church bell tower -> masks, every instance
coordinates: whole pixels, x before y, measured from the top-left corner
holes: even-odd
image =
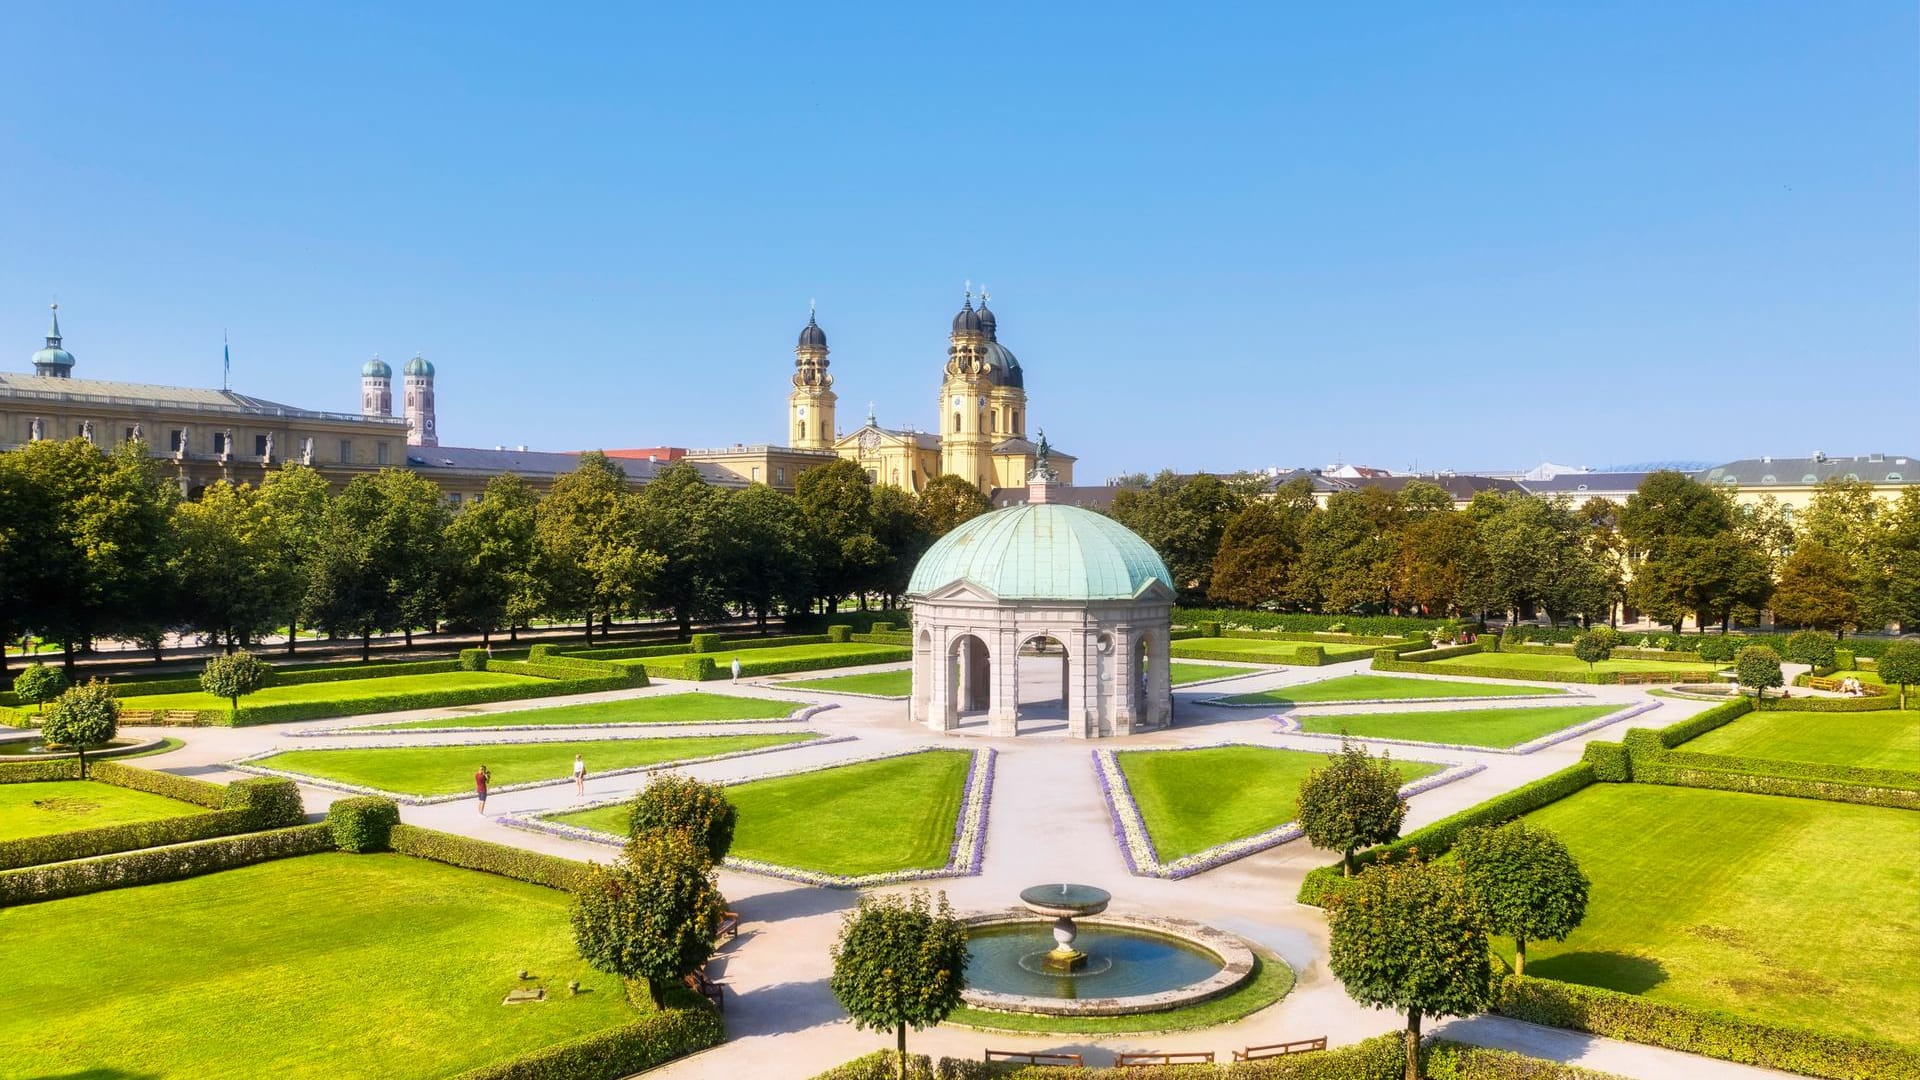
[[[832,391],[833,377],[829,372],[829,350],[825,333],[818,325],[815,314],[810,308],[809,322],[800,333],[795,352],[795,366],[790,397],[789,444],[796,449],[832,450],[836,436],[835,417],[836,394]]]

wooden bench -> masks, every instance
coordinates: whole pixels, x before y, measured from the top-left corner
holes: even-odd
[[[1832,692],[1842,692],[1841,680],[1829,677],[1808,677],[1804,685],[1810,688]],[[1887,691],[1885,685],[1861,682],[1860,687],[1863,696],[1871,697],[1884,695]]]
[[[1233,1060],[1237,1062],[1245,1062],[1325,1050],[1327,1046],[1326,1036],[1309,1039],[1247,1047],[1233,1052]]]
[[[1000,1061],[1039,1066],[1058,1066],[1078,1068],[1085,1068],[1082,1055],[1074,1053],[1027,1052],[986,1049],[983,1053],[983,1061],[990,1063]]]
[[[1215,1054],[1211,1050],[1201,1052],[1177,1052],[1165,1053],[1151,1052],[1121,1053],[1116,1056],[1115,1066],[1125,1068],[1141,1068],[1159,1065],[1169,1066],[1188,1064],[1211,1064],[1215,1062]]]
[[[739,913],[732,911],[725,911],[716,933],[716,941],[729,938],[737,937],[740,920]]]
[[[1706,683],[1715,681],[1712,673],[1703,672],[1624,671],[1615,674],[1616,683],[1621,685],[1636,684],[1693,683]]]
[[[724,998],[721,985],[712,981],[706,974],[703,968],[685,976],[685,983],[692,991],[709,1001],[719,1013],[724,1011]]]

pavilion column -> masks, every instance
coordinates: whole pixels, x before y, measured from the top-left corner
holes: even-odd
[[[1017,713],[1019,701],[1019,638],[1017,629],[1011,626],[1004,626],[999,630],[992,658],[992,683],[993,691],[988,720],[988,735],[995,737],[1014,737],[1017,733]]]
[[[1146,725],[1152,727],[1169,727],[1172,722],[1172,709],[1170,667],[1170,643],[1166,632],[1153,634],[1149,643],[1149,680],[1147,693],[1148,703]]]
[[[1110,697],[1113,709],[1113,735],[1130,735],[1135,731],[1139,675],[1135,661],[1138,637],[1131,627],[1117,628],[1113,634],[1114,645],[1109,659],[1112,667]]]

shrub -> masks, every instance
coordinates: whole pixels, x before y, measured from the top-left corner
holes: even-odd
[[[1783,653],[1786,659],[1815,668],[1832,668],[1836,650],[1836,639],[1828,634],[1811,630],[1803,630],[1787,636]]]
[[[587,884],[578,893],[570,922],[580,957],[597,970],[632,980],[643,980],[655,1008],[662,1007],[664,992],[708,961],[725,908],[703,848],[684,829],[642,833],[630,841],[623,856],[610,866],[590,866]]]
[[[1711,708],[1660,730],[1660,743],[1663,747],[1672,748],[1716,729],[1752,711],[1751,699],[1737,698]]]
[[[108,683],[91,678],[86,684],[72,687],[61,693],[43,719],[42,738],[47,743],[76,749],[81,777],[87,776],[86,749],[90,746],[101,746],[110,742],[117,732],[120,709]]]
[[[557,655],[559,651],[559,646],[552,643],[539,643],[531,646],[528,651],[528,659],[534,660]]]
[[[1562,941],[1583,922],[1591,884],[1566,846],[1553,832],[1516,820],[1497,827],[1475,827],[1464,831],[1453,849],[1473,893],[1478,896],[1491,932],[1511,937],[1515,943],[1514,973],[1523,975],[1528,940]]]
[[[1723,635],[1715,635],[1701,637],[1695,644],[1693,651],[1707,661],[1715,663],[1727,663],[1734,659],[1741,645],[1740,639]]]
[[[967,956],[965,926],[953,915],[943,892],[935,905],[924,890],[914,890],[907,896],[865,896],[845,919],[832,951],[832,970],[828,985],[857,1028],[895,1032],[900,1077],[905,1078],[907,1028],[919,1029],[942,1022],[961,1002]]]
[[[666,829],[687,829],[713,864],[723,861],[731,845],[737,817],[736,810],[727,798],[722,787],[677,774],[666,774],[655,779],[635,795],[629,811],[629,837],[638,837],[644,833]]]
[[[1849,648],[1835,647],[1831,663],[1836,670],[1856,670],[1858,666],[1855,652]]]
[[[1350,875],[1354,868],[1353,852],[1359,848],[1396,840],[1408,805],[1398,792],[1404,781],[1387,756],[1376,759],[1362,746],[1343,740],[1341,750],[1328,765],[1310,772],[1299,787],[1297,818],[1307,838],[1317,847],[1342,853],[1343,871]]]
[[[1343,622],[1336,622],[1331,624],[1326,628],[1328,632],[1335,633],[1343,633],[1347,632],[1347,624]]]
[[[20,703],[35,706],[37,712],[44,711],[45,703],[57,697],[66,687],[66,678],[63,669],[36,662],[29,665],[13,680],[13,692]]]
[[[1591,633],[1586,633],[1577,637],[1572,644],[1572,650],[1575,658],[1588,664],[1590,671],[1595,664],[1610,659],[1612,648],[1603,638]]]
[[[210,658],[198,679],[200,688],[209,695],[228,699],[230,703],[230,714],[237,714],[239,697],[250,695],[268,684],[273,674],[270,666],[245,650],[233,653]]]
[[[1889,645],[1878,662],[1877,671],[1883,682],[1891,686],[1899,686],[1899,700],[1902,709],[1906,707],[1908,686],[1920,683],[1920,643],[1902,641]]]
[[[634,685],[626,672],[618,675],[588,675],[568,669],[541,669],[538,665],[493,662],[490,671],[541,676],[545,681],[452,689],[424,690],[409,694],[362,698],[345,697],[328,701],[279,703],[259,706],[243,706],[231,721],[236,727],[359,715],[370,713],[455,707],[472,704],[621,689]]]
[[[1739,687],[1753,689],[1756,708],[1761,707],[1765,690],[1782,686],[1784,682],[1779,655],[1771,648],[1764,646],[1749,646],[1739,650],[1735,658],[1735,668]]]
[[[106,760],[94,764],[90,770],[90,779],[115,786],[142,791],[214,809],[230,808],[230,785],[222,784],[141,768],[121,762]]]
[[[297,786],[292,780],[280,777],[253,777],[235,781],[227,786],[225,808],[244,811],[251,815],[256,829],[273,829],[305,823],[306,813],[303,801]]]
[[[352,853],[367,853],[388,850],[391,829],[400,822],[398,806],[393,800],[376,796],[364,796],[335,800],[328,809],[327,820],[335,845],[341,851]]]
[[[720,1044],[726,1036],[719,1016],[709,1008],[703,1007],[666,1010],[639,1021],[542,1048],[508,1061],[494,1063],[458,1075],[452,1080],[615,1080],[656,1067],[669,1061]]]
[[[333,849],[330,830],[323,823],[134,851],[94,858],[0,872],[0,907],[42,901],[123,887],[169,881],[286,857],[317,853]]]
[[[1308,645],[1294,651],[1293,656],[1294,662],[1304,666],[1323,666],[1326,662],[1326,653],[1323,647],[1316,645]]]
[[[1609,650],[1622,646],[1625,637],[1617,630],[1610,626],[1602,624],[1591,627],[1586,633],[1601,641]]]
[[[1221,636],[1221,623],[1217,621],[1203,621],[1197,625],[1202,638],[1217,638]]]
[[[1838,1080],[1880,1080],[1920,1076],[1920,1050],[1879,1041],[1771,1025],[1707,1010],[1650,1000],[1610,990],[1520,976],[1506,976],[1497,987],[1492,1011],[1524,1021],[1689,1052],[1739,1063]]]
[[[468,869],[480,871],[565,891],[578,891],[587,881],[590,865],[561,857],[400,823],[390,828],[389,843],[392,851]]]
[[[886,634],[894,631],[894,624],[890,622],[880,621],[876,621],[869,626],[868,634]]]
[[[458,660],[459,670],[468,671],[485,671],[488,667],[489,655],[485,649],[469,648],[460,651]]]
[[[849,641],[852,630],[851,625],[837,624],[828,626],[828,638],[830,643],[845,643]]]
[[[1774,701],[1766,707],[1771,711],[1784,711],[1842,713],[1894,710],[1901,706],[1898,696],[1884,694],[1857,698],[1847,697],[1834,698],[1806,697],[1785,698]]]
[[[1583,753],[1583,761],[1592,767],[1596,780],[1603,782],[1626,782],[1632,779],[1628,757],[1624,745],[1616,742],[1594,741],[1586,744]]]
[[[691,635],[689,642],[689,651],[696,654],[701,654],[714,652],[721,641],[722,635],[718,633],[699,633]]]
[[[717,668],[713,658],[706,656],[697,656],[686,659],[682,665],[683,677],[695,681],[705,681],[717,677]]]
[[[0,763],[0,784],[79,779],[78,763],[72,759],[62,758],[44,761],[12,762]]]

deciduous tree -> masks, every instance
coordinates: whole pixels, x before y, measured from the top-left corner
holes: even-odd
[[[1833,636],[1813,630],[1804,630],[1789,635],[1784,643],[1784,655],[1787,660],[1814,668],[1831,668],[1835,659],[1836,641]]]
[[[930,479],[918,496],[918,510],[922,523],[930,537],[937,539],[966,521],[989,511],[990,505],[985,495],[972,483],[954,474],[943,474]]]
[[[256,692],[270,683],[273,673],[272,668],[249,652],[239,651],[210,658],[199,678],[202,690],[210,695],[230,700],[230,717],[237,717],[238,699]]]
[[[609,866],[591,866],[587,884],[578,892],[571,922],[579,954],[595,969],[624,978],[644,980],[654,1006],[662,1006],[664,989],[698,969],[710,957],[725,907],[703,849],[686,830],[653,831],[631,840],[624,854]]]
[[[1564,843],[1552,832],[1515,821],[1496,828],[1478,827],[1465,830],[1453,847],[1471,888],[1480,899],[1491,931],[1511,937],[1515,940],[1515,974],[1523,974],[1528,940],[1562,941],[1583,922],[1591,884]]]
[[[1342,852],[1344,874],[1353,874],[1353,852],[1363,847],[1397,839],[1407,806],[1399,791],[1404,782],[1387,754],[1375,760],[1362,746],[1344,740],[1340,751],[1330,756],[1330,764],[1311,772],[1302,783],[1297,796],[1298,819],[1308,839],[1317,847]]]
[[[1575,658],[1589,664],[1591,670],[1594,664],[1610,659],[1612,648],[1606,639],[1593,632],[1585,632],[1576,636],[1572,643],[1572,650]]]
[[[1770,602],[1776,620],[1786,625],[1841,632],[1857,624],[1859,616],[1859,599],[1851,578],[1851,568],[1844,559],[1821,544],[1810,540],[1797,547],[1779,566],[1777,581]]]
[[[1882,682],[1899,687],[1901,710],[1907,708],[1907,690],[1910,685],[1920,684],[1920,642],[1902,641],[1890,644],[1878,661],[1877,670]]]
[[[63,670],[36,661],[29,664],[13,681],[12,690],[18,700],[23,704],[34,705],[37,712],[44,712],[46,702],[54,699],[65,689],[67,682]]]
[[[1734,659],[1735,670],[1738,686],[1754,690],[1756,710],[1764,706],[1764,690],[1783,686],[1784,682],[1780,656],[1771,648],[1764,646],[1747,646],[1739,650]]]
[[[108,744],[116,736],[120,713],[119,703],[108,683],[98,679],[89,679],[86,683],[70,687],[58,697],[44,715],[41,728],[42,739],[47,743],[74,749],[78,755],[81,777],[87,776],[86,750]]]
[[[1251,502],[1232,518],[1224,530],[1210,573],[1209,596],[1216,601],[1250,607],[1276,607],[1291,600],[1292,578],[1298,564],[1305,526],[1315,509],[1311,491],[1302,480],[1283,486],[1272,498]]]
[[[906,1033],[909,1026],[917,1030],[944,1020],[961,1002],[967,959],[965,927],[952,914],[943,892],[935,905],[924,890],[915,890],[907,897],[868,894],[861,898],[858,908],[847,916],[831,955],[833,968],[828,985],[857,1028],[894,1031],[901,1080],[907,1077]]]
[[[721,786],[670,773],[655,778],[635,796],[629,810],[629,836],[635,840],[644,834],[675,829],[686,830],[712,864],[718,864],[724,859],[732,843],[738,812],[727,798]]]
[[[518,475],[504,474],[489,479],[483,498],[466,506],[447,526],[448,588],[445,613],[450,620],[480,629],[485,643],[495,629],[518,625],[519,618],[535,607],[538,590],[535,580],[537,499],[527,484]]]
[[[1145,539],[1165,560],[1181,598],[1191,603],[1208,595],[1213,565],[1228,524],[1244,503],[1220,478],[1209,475],[1180,476],[1165,470],[1143,488],[1126,488],[1116,493],[1109,515]]]

